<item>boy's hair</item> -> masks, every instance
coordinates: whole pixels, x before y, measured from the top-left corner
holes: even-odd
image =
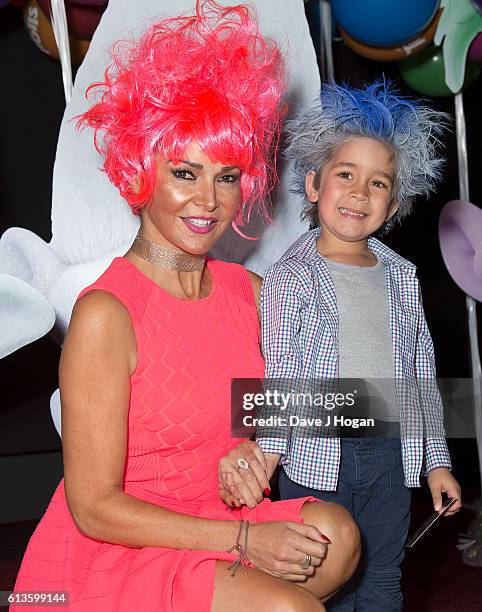
[[[379,80],[361,89],[334,83],[324,84],[319,98],[314,106],[286,122],[287,142],[285,157],[294,160],[295,173],[294,192],[305,195],[305,207],[301,215],[309,219],[311,226],[319,225],[317,204],[307,201],[305,190],[305,178],[309,171],[316,171],[316,181],[320,180],[321,172],[324,165],[341,145],[353,137],[370,137],[386,145],[393,156],[394,168],[394,184],[391,198],[399,203],[399,210],[384,227],[385,231],[397,220],[401,220],[411,212],[415,196],[420,194],[426,196],[434,189],[436,181],[440,179],[443,159],[438,156],[439,137],[447,125],[449,114],[434,111],[428,106],[420,102],[401,97],[389,82]]]
[[[254,15],[246,5],[222,6],[212,0],[196,0],[195,14],[166,19],[151,26],[134,45],[122,50],[120,41],[112,49],[113,63],[105,72],[103,81],[89,86],[87,93],[96,90],[96,102],[78,118],[78,127],[88,125],[94,129],[95,147],[105,156],[103,168],[136,214],[150,200],[155,186],[156,174],[155,153],[175,162],[182,160],[186,146],[197,140],[211,160],[241,167],[242,204],[233,223],[234,229],[243,224],[244,212],[248,220],[253,203],[267,194],[276,179],[275,153],[285,109],[281,100],[285,76],[284,60],[275,42],[260,35]],[[261,201],[261,212],[269,217],[266,208]],[[134,182],[139,186],[138,191],[133,189]]]

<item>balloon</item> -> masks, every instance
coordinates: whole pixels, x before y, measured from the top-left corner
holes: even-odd
[[[470,0],[441,0],[441,6],[443,10],[434,39],[434,44],[438,46],[442,45],[445,68],[445,80],[451,91],[455,93],[461,90],[464,82],[465,70],[469,48],[476,37],[482,30],[482,14],[477,11]]]
[[[339,26],[339,29],[343,37],[345,44],[358,54],[369,59],[377,61],[398,61],[416,53],[427,46],[433,39],[441,12],[438,11],[428,27],[415,38],[409,41],[404,44],[391,47],[378,47],[364,44],[351,37]]]
[[[0,9],[7,4],[8,4],[9,0],[0,0]]]
[[[449,273],[455,282],[463,291],[476,300],[482,301],[482,210],[472,203],[459,200],[449,201],[443,208],[439,220],[439,240],[443,258]]]
[[[52,27],[48,18],[40,8],[36,0],[31,0],[25,7],[23,12],[24,24],[31,39],[40,50],[54,59],[59,59],[59,54]],[[70,44],[71,60],[73,64],[80,64],[82,61],[89,47],[90,41],[77,39],[70,37]]]
[[[482,34],[478,34],[472,43],[469,52],[469,59],[478,63],[482,63]]]
[[[353,38],[365,44],[375,46],[395,46],[414,38],[427,27],[434,17],[439,4],[439,0],[332,0],[332,6],[335,18],[341,27]]]
[[[482,13],[482,0],[472,0],[472,2],[476,9],[481,13]]]
[[[421,51],[415,55],[407,58],[398,63],[402,77],[407,84],[415,91],[421,94],[436,97],[442,97],[452,95],[453,92],[450,90],[445,81],[445,68],[442,55],[442,51],[440,47],[429,47]],[[480,69],[475,63],[468,62],[463,87],[465,87],[475,80],[480,73]]]
[[[90,40],[105,10],[105,6],[84,5],[70,2],[65,4],[69,35],[77,38]],[[49,5],[50,7],[50,0],[37,0],[40,7],[48,18],[50,14]]]

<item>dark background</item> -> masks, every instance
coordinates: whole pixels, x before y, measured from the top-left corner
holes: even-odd
[[[0,233],[12,226],[24,227],[34,232],[46,241],[50,241],[51,184],[57,137],[64,108],[64,100],[60,64],[51,60],[36,49],[25,31],[20,11],[10,5],[0,11],[1,100],[0,125]],[[47,336],[0,361],[2,388],[0,416],[0,488],[8,493],[0,513],[0,523],[40,517],[62,474],[60,440],[50,419],[49,398],[57,386],[58,347]],[[439,377],[470,377],[464,293],[454,284],[444,266],[438,243],[438,218],[442,207],[449,200],[458,198],[456,145],[454,129],[445,138],[446,171],[437,193],[428,201],[418,202],[412,215],[384,239],[388,245],[417,265],[421,282],[426,314],[436,350]],[[477,204],[482,201],[481,143],[482,139],[482,76],[464,94],[468,141],[471,201]],[[399,75],[397,64],[372,62],[355,54],[340,41],[334,41],[335,73],[338,79],[360,85],[382,74],[397,79],[401,93],[418,96],[405,86]],[[469,491],[478,491],[478,472],[475,440],[450,440],[456,476]],[[433,108],[453,114],[453,98],[432,100]]]

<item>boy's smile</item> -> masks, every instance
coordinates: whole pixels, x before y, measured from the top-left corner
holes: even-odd
[[[366,213],[361,212],[351,208],[342,207],[338,209],[340,210],[339,211],[344,217],[358,219],[364,219],[366,215]]]
[[[306,180],[307,197],[313,202],[318,202],[318,213],[322,233],[319,239],[328,243],[337,250],[343,250],[344,246],[352,250],[357,242],[361,248],[366,248],[366,239],[379,229],[397,210],[397,203],[392,202],[393,178],[393,164],[392,155],[385,145],[375,139],[364,137],[352,137],[336,150],[324,167],[318,182],[314,172],[309,173]]]

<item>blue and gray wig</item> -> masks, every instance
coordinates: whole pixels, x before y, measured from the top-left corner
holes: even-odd
[[[287,142],[285,157],[294,160],[295,176],[293,192],[305,195],[305,206],[302,216],[309,219],[311,226],[318,225],[317,204],[308,201],[305,194],[305,179],[308,172],[316,171],[315,185],[318,186],[323,167],[340,146],[353,137],[371,137],[386,145],[393,157],[394,167],[394,185],[391,199],[399,203],[398,211],[383,229],[388,230],[396,220],[400,221],[411,212],[415,195],[428,196],[441,176],[441,170],[444,160],[437,154],[441,143],[439,137],[446,127],[450,116],[445,113],[436,112],[423,103],[401,97],[393,88],[390,82],[377,81],[360,90],[332,83],[323,85],[319,99],[314,106],[285,123]]]

